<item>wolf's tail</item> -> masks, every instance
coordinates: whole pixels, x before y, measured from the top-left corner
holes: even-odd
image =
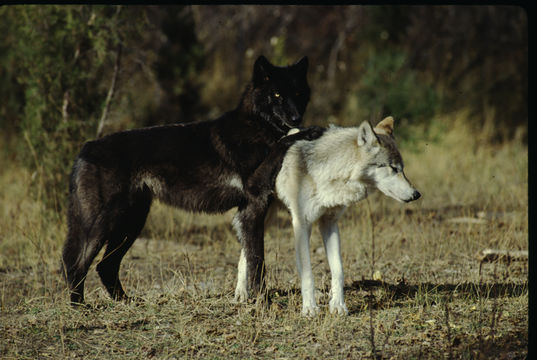
[[[93,166],[81,159],[77,159],[74,164],[70,179],[68,213],[67,212],[68,230],[67,237],[63,249],[60,270],[66,281],[71,294],[71,304],[84,303],[84,282],[89,268],[93,260],[104,244],[101,238],[94,235],[100,232],[98,223],[100,219],[99,213],[102,207],[99,203],[99,196],[92,196],[96,193],[98,185],[91,176],[95,173]]]

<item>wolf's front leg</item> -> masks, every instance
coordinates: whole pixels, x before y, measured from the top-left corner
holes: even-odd
[[[330,313],[336,313],[347,316],[348,312],[344,299],[344,278],[343,267],[341,258],[339,230],[337,223],[337,219],[329,215],[322,217],[319,221],[319,227],[322,237],[331,273],[331,298],[329,304]]]
[[[248,297],[248,288],[247,267],[245,251],[242,247],[241,251],[238,266],[238,270],[237,281],[234,298],[235,302],[243,302],[247,301]]]
[[[307,316],[316,315],[319,311],[315,298],[315,293],[314,280],[311,265],[309,243],[311,232],[311,225],[304,220],[298,219],[293,215],[293,226],[295,238],[295,246],[297,267],[301,281],[302,307],[302,314]]]
[[[266,290],[264,278],[265,271],[264,256],[264,224],[267,213],[272,201],[272,196],[276,177],[280,170],[286,152],[293,143],[299,140],[312,140],[321,136],[325,129],[318,127],[310,127],[292,135],[283,137],[271,148],[269,154],[250,176],[244,182],[244,188],[248,203],[237,213],[233,223],[243,249],[246,266],[246,271],[240,272],[245,263],[239,263],[239,275],[235,294],[235,298],[239,300],[245,298],[249,288],[254,294]],[[243,277],[248,277],[246,290]]]
[[[248,290],[255,294],[265,290],[265,285],[264,276],[265,272],[264,255],[264,221],[268,206],[252,200],[247,207],[238,211],[233,220],[233,226],[236,232],[241,245],[241,257],[239,261],[237,285],[235,292],[235,299],[239,301],[245,301],[248,297]]]

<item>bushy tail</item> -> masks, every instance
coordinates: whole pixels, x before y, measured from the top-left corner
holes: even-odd
[[[84,282],[89,268],[93,260],[103,245],[102,238],[103,237],[96,235],[100,233],[94,223],[90,224],[86,224],[84,219],[91,219],[90,221],[95,222],[99,218],[98,213],[91,213],[100,208],[100,204],[90,204],[90,201],[96,199],[87,195],[94,191],[96,184],[89,181],[80,181],[79,177],[84,173],[88,171],[88,164],[79,159],[75,163],[71,175],[69,191],[69,202],[67,218],[68,224],[68,231],[66,240],[64,244],[60,268],[71,293],[71,300],[72,304],[84,302]],[[83,214],[83,208],[90,214]]]

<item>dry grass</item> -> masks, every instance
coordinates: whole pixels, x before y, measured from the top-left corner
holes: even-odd
[[[318,230],[312,236],[312,259],[322,313],[313,319],[300,317],[301,300],[294,259],[292,234],[288,215],[282,211],[266,237],[268,280],[272,302],[270,306],[254,302],[238,305],[232,302],[239,250],[230,225],[230,213],[220,216],[194,215],[155,204],[142,238],[137,241],[123,261],[121,276],[127,291],[142,299],[137,303],[127,304],[110,301],[92,267],[86,285],[88,308],[72,309],[58,269],[59,257],[66,229],[63,217],[45,216],[28,191],[33,177],[11,161],[6,171],[0,175],[0,302],[0,357],[5,359],[66,358],[375,358],[419,359],[430,358],[524,358],[527,351],[528,294],[527,283],[527,263],[496,263],[480,265],[474,254],[486,248],[513,250],[527,249],[528,236],[527,185],[527,149],[516,142],[494,146],[483,143],[478,136],[471,135],[462,119],[440,119],[450,123],[440,143],[419,143],[417,153],[402,148],[407,174],[424,196],[419,201],[405,206],[378,194],[348,210],[340,223],[346,279],[345,296],[350,313],[348,317],[333,316],[327,312],[329,273]],[[486,224],[451,223],[447,220],[456,217],[475,217],[483,211]],[[371,244],[372,232],[376,241],[373,255]]]

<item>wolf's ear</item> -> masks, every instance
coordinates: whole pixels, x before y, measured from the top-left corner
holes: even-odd
[[[358,131],[358,135],[357,142],[358,146],[368,146],[366,147],[372,146],[378,144],[378,139],[372,128],[371,124],[367,121],[363,121],[361,125],[359,126]]]
[[[257,58],[257,59],[254,64],[253,74],[253,78],[254,84],[259,84],[264,81],[268,80],[270,76],[272,65],[263,55],[262,55]]]
[[[393,136],[394,120],[392,116],[388,116],[378,123],[374,129],[376,133],[383,134],[391,136]]]
[[[293,66],[297,72],[301,74],[302,76],[306,76],[308,68],[309,62],[308,58],[309,57],[305,56],[300,59],[300,60],[296,62]]]

